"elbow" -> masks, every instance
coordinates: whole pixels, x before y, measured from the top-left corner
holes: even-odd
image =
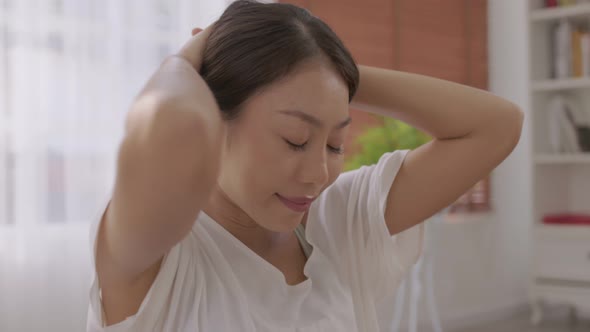
[[[520,140],[522,132],[524,120],[524,112],[515,104],[509,102],[507,106],[497,112],[496,125],[492,126],[496,140],[499,144],[498,145],[506,154],[510,154],[518,144]]]
[[[520,139],[522,132],[524,121],[525,116],[523,111],[515,104],[511,104],[507,111],[506,127],[508,136],[512,139],[514,147],[516,146]]]

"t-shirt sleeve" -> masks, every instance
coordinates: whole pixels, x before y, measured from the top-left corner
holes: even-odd
[[[182,251],[182,242],[173,247],[165,256],[157,276],[148,292],[143,300],[137,313],[116,324],[106,327],[104,323],[104,312],[101,297],[101,290],[95,264],[98,232],[103,215],[110,201],[108,197],[100,207],[99,212],[93,219],[91,224],[90,233],[92,278],[89,295],[89,306],[87,320],[87,331],[91,332],[106,331],[112,332],[125,331],[150,331],[162,325],[170,310],[170,301],[175,292],[175,288],[182,287],[177,280],[177,275],[182,273],[183,266],[186,267],[189,263],[188,259]]]
[[[405,150],[384,154],[376,165],[364,166],[357,170],[343,173],[320,197],[316,208],[323,225],[325,240],[330,243],[329,251],[352,283],[359,285],[363,292],[370,291],[375,299],[393,293],[406,273],[418,259],[422,252],[423,240],[423,223],[395,235],[391,236],[385,222],[385,211],[388,194],[398,172],[409,150]]]

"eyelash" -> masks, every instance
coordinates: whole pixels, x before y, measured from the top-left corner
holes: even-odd
[[[295,144],[287,140],[284,141],[289,145],[289,146],[292,150],[297,151],[302,151],[304,150],[306,145],[307,145],[307,142],[301,145]],[[335,148],[331,146],[328,145],[328,149],[333,153],[338,154],[343,154],[343,149],[341,148]]]

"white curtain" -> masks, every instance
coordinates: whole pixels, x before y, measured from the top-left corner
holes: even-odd
[[[87,304],[87,288],[90,277],[88,227],[90,219],[111,189],[113,182],[116,150],[123,133],[123,120],[129,105],[144,83],[165,56],[177,50],[190,35],[191,27],[204,27],[213,22],[227,5],[228,0],[0,0],[0,331],[80,331],[84,329]]]

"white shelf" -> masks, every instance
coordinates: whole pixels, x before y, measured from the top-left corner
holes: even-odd
[[[590,268],[587,264],[590,247],[590,225],[545,224],[542,219],[545,215],[553,213],[590,213],[588,209],[588,197],[590,193],[590,153],[550,153],[549,123],[556,120],[552,117],[548,97],[559,92],[571,96],[583,111],[590,110],[590,76],[553,79],[548,77],[552,56],[552,25],[562,20],[572,21],[575,25],[579,21],[590,19],[590,2],[586,1],[580,4],[561,7],[539,8],[544,0],[527,0],[529,7],[527,30],[531,76],[529,93],[531,109],[527,119],[530,126],[529,137],[532,141],[531,184],[533,219],[531,223],[532,243],[529,297],[535,309],[540,302],[574,305],[576,309],[590,306],[590,297],[581,297],[577,294],[590,294],[590,283],[575,283],[580,280],[590,281]],[[569,292],[559,291],[558,287],[547,291],[547,286],[540,278],[552,278],[572,285]],[[542,311],[534,310],[533,320],[538,321],[542,315]]]
[[[590,3],[586,3],[584,4],[572,5],[568,6],[547,8],[533,10],[530,15],[531,21],[536,22],[548,21],[555,20],[563,18],[570,18],[583,16],[590,15]]]
[[[534,228],[534,232],[536,236],[543,239],[554,238],[554,237],[575,239],[578,238],[582,238],[586,239],[590,238],[590,226],[584,225],[558,225],[550,224],[536,223]]]
[[[590,153],[580,153],[578,154],[540,154],[534,157],[537,164],[590,164]]]
[[[579,89],[590,88],[590,77],[583,77],[581,78],[557,79],[533,81],[532,84],[532,89],[534,92],[553,91],[557,91]]]

